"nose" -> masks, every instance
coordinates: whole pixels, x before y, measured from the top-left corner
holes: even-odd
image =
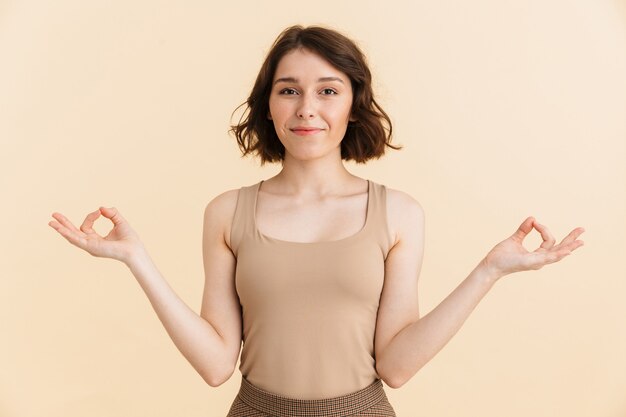
[[[299,105],[297,109],[297,114],[298,118],[310,118],[314,117],[315,113],[314,106],[311,99],[305,93],[300,101]]]

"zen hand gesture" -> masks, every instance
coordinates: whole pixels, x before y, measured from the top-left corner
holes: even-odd
[[[585,243],[581,240],[576,240],[584,231],[583,227],[576,228],[571,232],[556,246],[554,238],[546,226],[540,224],[532,217],[528,217],[512,236],[496,245],[481,262],[499,278],[510,273],[528,270],[537,270],[548,264],[557,262]],[[522,245],[524,239],[534,228],[541,234],[543,241],[540,247],[531,252],[527,251]]]
[[[86,217],[82,225],[77,229],[66,217],[59,213],[53,213],[52,216],[58,221],[50,221],[48,224],[74,245],[97,257],[113,258],[126,263],[133,252],[143,246],[138,236],[128,223],[115,208],[110,208],[100,207],[100,209],[90,213]],[[113,229],[104,237],[100,236],[93,228],[94,222],[98,219],[101,214],[105,217],[111,219],[114,225]]]

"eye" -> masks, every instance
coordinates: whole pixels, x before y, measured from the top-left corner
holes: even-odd
[[[329,95],[334,95],[338,94],[334,89],[330,88],[325,88],[325,89],[321,91],[326,92],[331,92],[329,93],[327,94]]]
[[[288,92],[295,92],[295,90],[291,88],[285,88],[280,91],[279,94],[290,95],[294,95]]]

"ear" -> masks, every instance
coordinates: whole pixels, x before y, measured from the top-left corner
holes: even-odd
[[[272,120],[272,118],[270,113],[268,110],[267,117],[269,120]]]

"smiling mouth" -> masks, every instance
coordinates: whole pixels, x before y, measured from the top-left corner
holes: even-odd
[[[323,129],[311,128],[307,128],[305,129],[291,129],[295,134],[300,135],[310,135],[315,134],[321,131]]]

